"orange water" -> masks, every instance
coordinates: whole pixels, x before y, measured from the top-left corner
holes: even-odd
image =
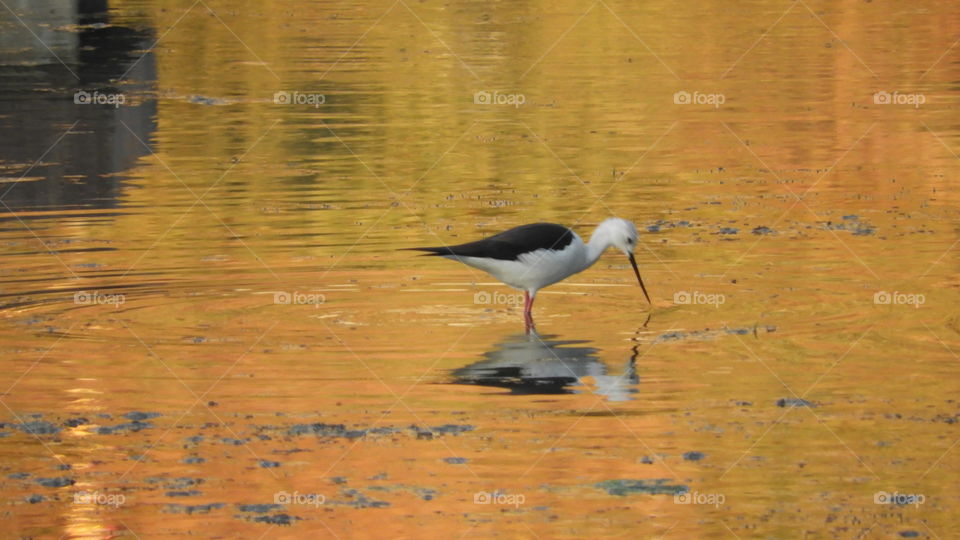
[[[828,538],[951,537],[958,524],[958,382],[957,177],[960,133],[955,119],[959,9],[947,4],[753,2],[741,5],[609,2],[548,4],[407,2],[353,3],[115,2],[105,22],[120,33],[98,42],[69,15],[10,6],[81,79],[76,79],[5,10],[0,16],[3,99],[0,217],[0,334],[3,530],[9,537],[207,537]],[[583,236],[609,214],[634,220],[642,232],[638,258],[654,306],[646,304],[623,255],[609,253],[591,270],[541,292],[534,307],[540,337],[525,337],[514,292],[473,269],[394,248],[459,243],[533,220],[569,224]],[[108,86],[126,95],[121,107],[73,104],[73,92]],[[918,496],[915,504],[877,504],[878,492]],[[41,486],[41,478],[66,478],[64,487]],[[874,102],[878,90],[891,93],[891,104]],[[277,91],[300,103],[274,104]],[[156,413],[135,423],[123,414]],[[695,103],[674,103],[678,91]]]

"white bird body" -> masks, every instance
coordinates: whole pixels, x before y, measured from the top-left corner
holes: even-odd
[[[443,255],[448,259],[457,260],[463,263],[486,272],[511,287],[535,295],[537,290],[556,283],[584,270],[592,265],[593,261],[588,261],[586,245],[579,236],[574,233],[574,240],[561,250],[541,249],[521,254],[516,260],[506,260],[478,257],[459,257],[455,255]]]

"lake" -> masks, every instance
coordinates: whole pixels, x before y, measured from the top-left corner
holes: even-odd
[[[179,537],[314,538],[947,538],[960,524],[960,418],[960,233],[958,86],[960,9],[948,3],[750,1],[743,4],[599,1],[548,3],[393,1],[365,3],[174,1],[67,2],[8,1],[0,11],[0,486],[5,536],[23,538]],[[458,244],[537,220],[565,224],[585,238],[610,215],[632,220],[641,231],[636,256],[653,304],[647,304],[624,254],[611,250],[592,268],[540,292],[534,310],[537,333],[524,333],[521,295],[474,268],[401,249]]]

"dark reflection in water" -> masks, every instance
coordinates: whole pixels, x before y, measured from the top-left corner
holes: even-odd
[[[105,1],[60,2],[40,0],[12,6],[17,18],[6,9],[0,10],[0,183],[0,199],[10,209],[83,207],[106,208],[115,206],[121,179],[117,174],[130,168],[138,158],[149,153],[145,145],[156,128],[157,104],[152,92],[156,79],[156,65],[152,53],[143,54],[154,42],[153,30],[112,24]],[[123,105],[78,103],[75,98],[80,91],[105,95],[123,95]]]
[[[618,374],[609,374],[607,365],[597,357],[598,349],[587,346],[590,342],[585,340],[560,340],[554,335],[521,334],[507,337],[496,345],[494,349],[484,354],[484,359],[454,371],[454,383],[505,388],[518,395],[539,394],[562,394],[589,391],[605,396],[609,401],[628,401],[638,390],[639,377],[636,372],[637,347],[633,348],[626,364]],[[584,376],[592,378],[592,383],[588,385],[583,381]]]

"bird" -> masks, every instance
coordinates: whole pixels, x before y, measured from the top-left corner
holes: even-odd
[[[451,246],[405,248],[425,252],[425,256],[437,256],[457,261],[486,272],[507,285],[524,292],[524,317],[528,333],[533,327],[532,306],[537,293],[541,289],[563,280],[592,266],[608,248],[612,247],[623,252],[628,257],[647,302],[652,303],[642,280],[634,255],[639,236],[635,224],[622,218],[612,217],[606,219],[597,226],[587,244],[569,227],[552,223],[525,224],[477,241]]]

